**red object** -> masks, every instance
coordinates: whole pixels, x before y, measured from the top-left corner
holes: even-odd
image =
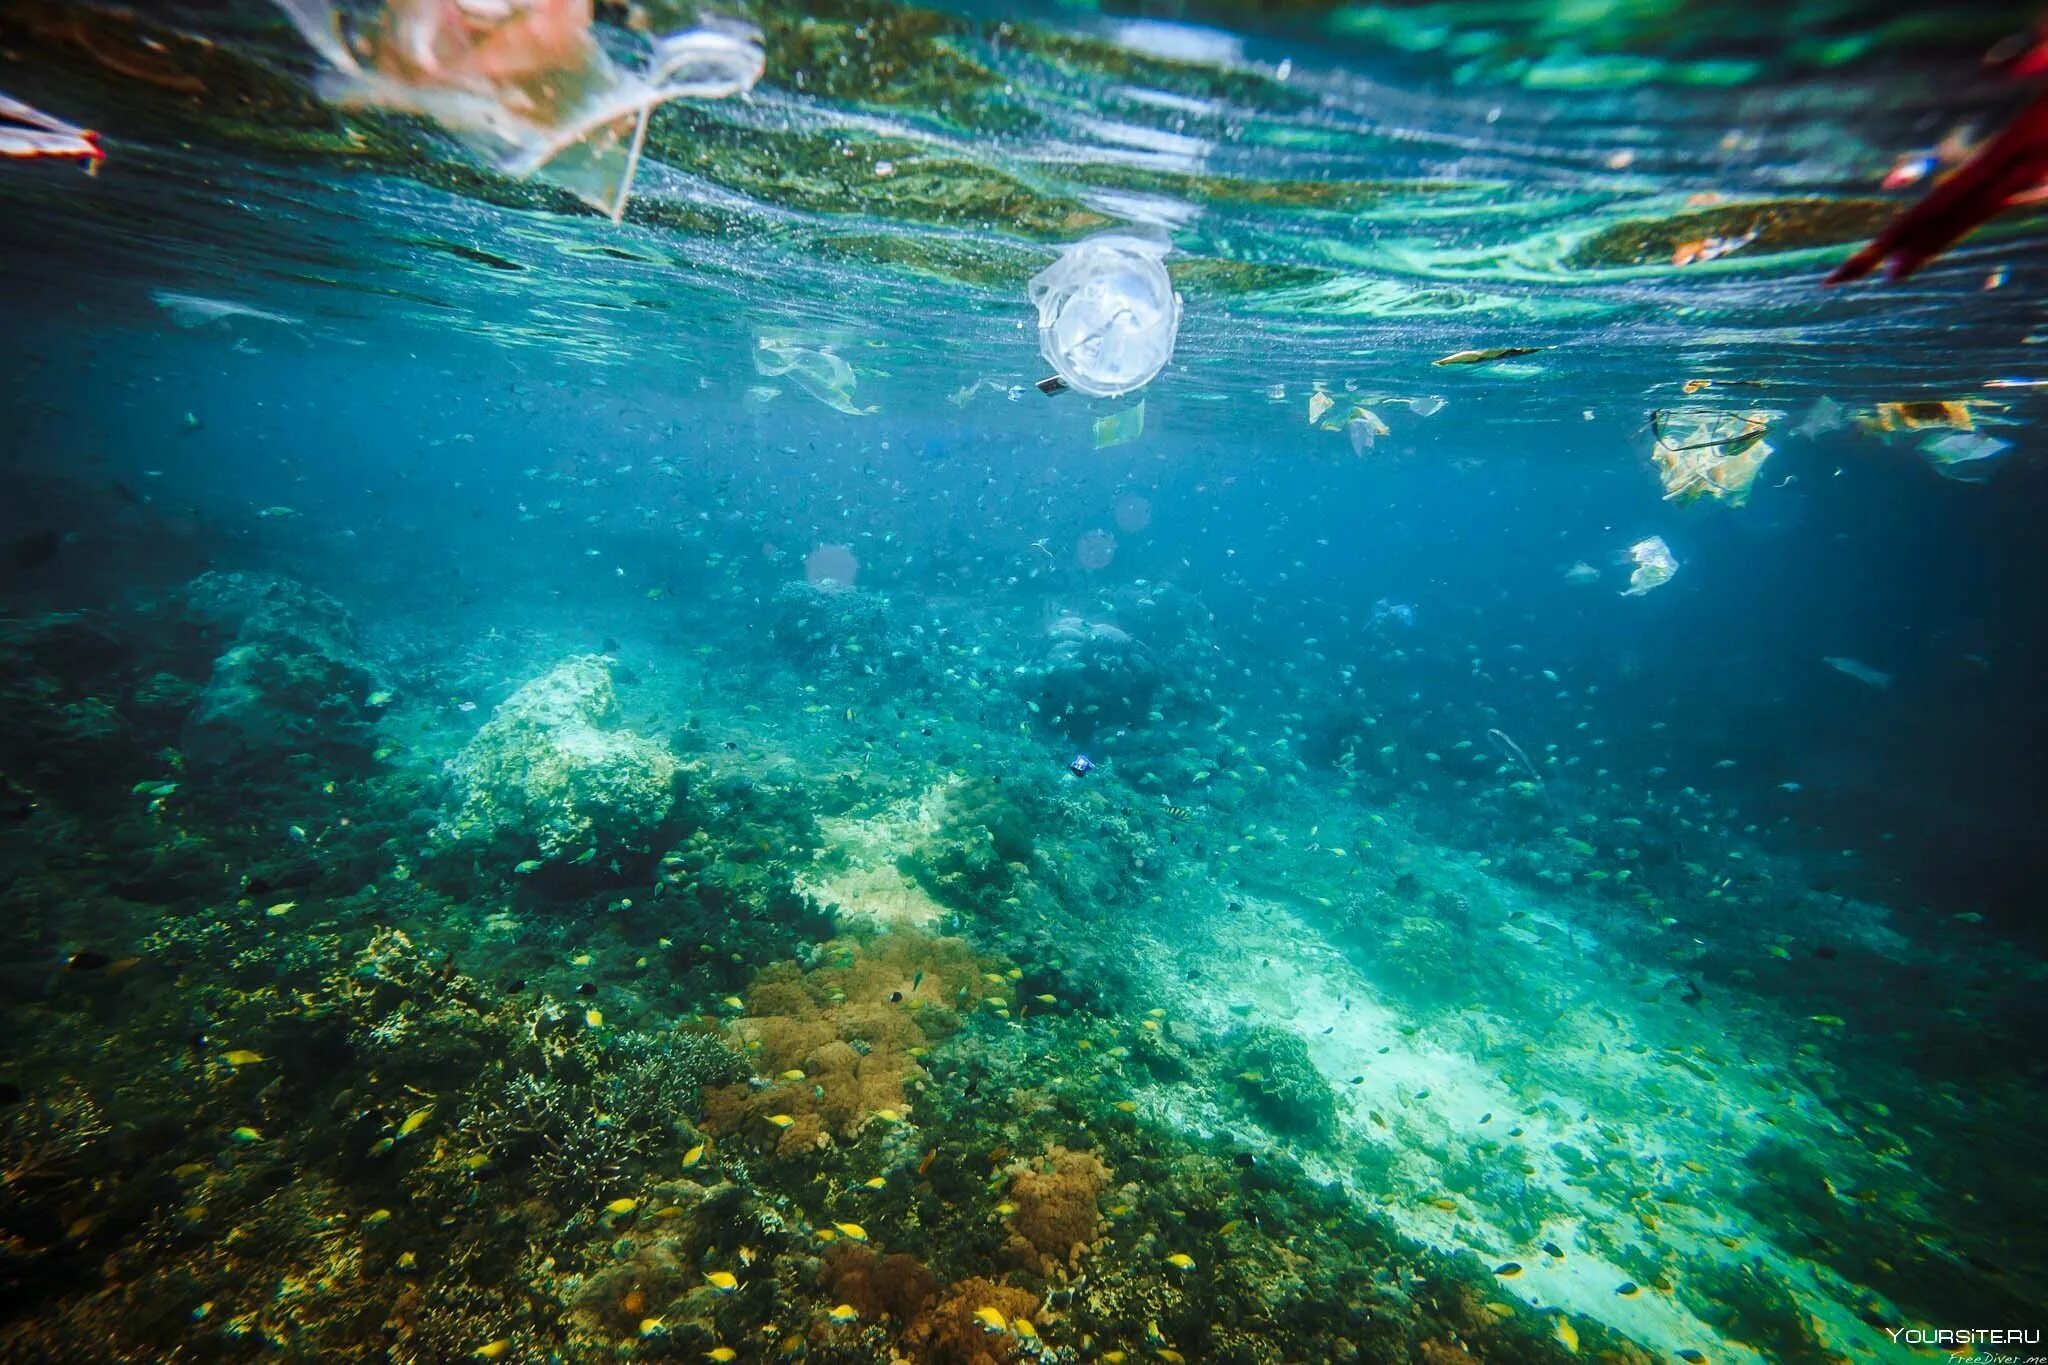
[[[2040,195],[2048,178],[2048,93],[2036,98],[2009,124],[1917,203],[1901,213],[1874,239],[1828,276],[1823,284],[1833,285],[1861,278],[1884,262],[1890,280],[1904,279],[2005,208]],[[2048,43],[2022,57],[2014,70],[2048,70]]]

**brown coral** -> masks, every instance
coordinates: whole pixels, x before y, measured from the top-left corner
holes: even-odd
[[[963,942],[898,931],[865,942],[842,940],[824,946],[822,965],[806,970],[788,961],[764,968],[748,992],[746,1015],[730,1022],[729,1030],[769,1086],[733,1085],[705,1091],[705,1128],[715,1133],[773,1137],[777,1155],[798,1155],[854,1133],[881,1110],[903,1115],[913,1107],[909,1088],[923,1077],[915,1056],[930,1042],[959,1028],[959,1011],[974,1007],[985,995],[989,975]],[[771,1125],[769,1119],[783,1117],[793,1122]]]
[[[1040,1301],[1027,1291],[974,1277],[951,1286],[933,1310],[913,1324],[903,1340],[914,1358],[929,1365],[1007,1365],[1018,1356],[1018,1339],[1010,1333],[993,1331],[976,1315],[985,1308],[993,1308],[1007,1321],[1035,1317]]]
[[[1008,1221],[1012,1233],[1007,1250],[1025,1267],[1043,1276],[1074,1266],[1099,1234],[1101,1222],[1098,1200],[1112,1173],[1096,1155],[1053,1145],[1040,1158],[1010,1166],[1009,1199],[1017,1208]]]
[[[917,1321],[937,1296],[938,1282],[931,1272],[916,1258],[903,1252],[883,1256],[863,1246],[841,1243],[829,1250],[820,1279],[830,1301],[852,1305],[866,1321],[886,1314],[900,1330]]]

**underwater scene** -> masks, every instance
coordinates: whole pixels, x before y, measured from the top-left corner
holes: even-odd
[[[704,11],[671,0],[6,0],[0,47],[0,1361],[1828,1363],[2048,1359],[2047,444],[2048,37],[2027,6],[1653,0],[1077,0],[1059,5],[763,0]]]

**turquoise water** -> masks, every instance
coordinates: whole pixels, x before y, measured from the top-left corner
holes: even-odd
[[[616,223],[568,167],[508,168],[451,112],[351,94],[279,10],[241,1],[130,12],[34,1],[0,11],[0,90],[100,135],[106,160],[0,163],[6,439],[0,446],[0,885],[6,893],[0,1072],[0,1357],[11,1359],[1882,1361],[1941,1358],[1936,1332],[2043,1324],[2040,519],[2039,220],[2006,213],[1909,282],[1821,291],[1818,279],[1928,186],[1881,187],[1903,156],[1987,138],[2032,92],[1982,60],[2031,17],[1999,6],[1920,16],[1852,6],[1385,6],[1147,9],[759,5],[719,36],[762,62],[750,93],[661,104]],[[1047,395],[1032,279],[1107,232],[1142,236],[1181,312],[1157,377]],[[596,15],[619,72],[695,16],[637,6]]]

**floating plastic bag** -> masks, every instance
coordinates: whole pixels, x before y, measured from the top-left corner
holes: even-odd
[[[1629,582],[1630,586],[1621,593],[1626,596],[1641,596],[1666,583],[1675,575],[1679,566],[1666,543],[1659,536],[1653,536],[1630,545],[1629,556],[1634,565]]]
[[[1953,431],[1946,435],[1927,439],[1920,450],[1938,474],[1955,481],[1976,483],[1988,480],[1998,467],[1990,463],[2011,448],[2010,442],[1994,437],[1963,431]]]
[[[1753,481],[1774,449],[1762,438],[1776,414],[1763,411],[1728,412],[1699,409],[1668,409],[1652,413],[1653,458],[1668,501],[1690,502],[1702,497],[1711,497],[1739,507],[1747,501]]]
[[[754,360],[757,371],[765,376],[789,378],[819,401],[850,415],[867,415],[880,410],[875,406],[863,408],[854,404],[852,396],[857,380],[850,365],[828,349],[804,347],[786,338],[758,337]]]
[[[96,133],[56,118],[4,94],[0,94],[0,156],[27,159],[52,157],[83,160],[89,172],[96,171],[98,162],[106,157]]]
[[[1145,405],[1142,399],[1135,405],[1123,411],[1096,420],[1093,427],[1094,445],[1097,450],[1128,443],[1142,434],[1144,426]]]
[[[339,104],[393,109],[429,116],[502,171],[521,178],[538,172],[618,220],[626,208],[652,108],[672,98],[716,99],[747,92],[765,70],[758,31],[743,25],[707,26],[648,40],[617,29],[607,36],[610,48],[636,48],[630,64],[617,59],[599,42],[590,0],[392,0],[369,14],[324,0],[276,0],[300,32],[331,69],[320,81],[321,95]]]
[[[1028,298],[1038,309],[1041,352],[1065,385],[1093,397],[1120,397],[1149,383],[1172,357],[1182,305],[1163,265],[1167,244],[1122,232],[1090,237],[1067,248],[1057,261],[1028,282]]]

